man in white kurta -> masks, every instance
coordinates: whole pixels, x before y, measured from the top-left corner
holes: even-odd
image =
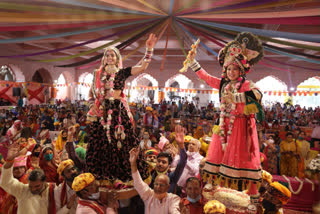
[[[62,183],[54,189],[54,194],[56,210],[56,214],[74,214],[76,213],[77,201],[77,197],[75,192],[72,188],[72,183],[75,177],[79,175],[78,171],[77,170],[74,165],[74,163],[71,159],[67,159],[67,160],[61,162],[59,165],[57,170],[58,174],[64,178],[64,182]]]
[[[48,214],[49,198],[49,185],[44,181],[37,181],[37,186],[30,187],[29,184],[23,184],[13,177],[13,164],[14,158],[18,156],[19,151],[16,147],[12,149],[9,149],[7,157],[7,161],[2,168],[2,172],[0,182],[0,186],[8,193],[12,195],[17,199],[18,205],[18,209],[17,214],[37,214],[35,213],[43,214]]]
[[[130,161],[133,181],[134,187],[139,194],[141,198],[144,202],[145,208],[145,214],[180,214],[179,207],[180,197],[176,195],[171,193],[166,193],[169,189],[169,176],[162,174],[157,176],[154,183],[154,190],[151,189],[142,179],[137,169],[136,161],[139,155],[140,149],[133,148],[130,152]]]

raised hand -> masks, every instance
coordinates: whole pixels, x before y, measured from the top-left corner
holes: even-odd
[[[149,36],[148,40],[146,41],[146,45],[148,49],[152,49],[155,45],[158,39],[155,35],[156,34],[151,33]]]
[[[67,141],[69,142],[73,142],[73,138],[75,133],[75,127],[73,126],[71,126],[69,127],[68,128]]]
[[[129,153],[130,154],[130,158],[129,159],[130,163],[136,163],[137,159],[139,155],[140,150],[140,146],[139,148],[132,148]]]
[[[176,136],[175,134],[175,139],[180,148],[184,148],[184,140],[185,130],[182,126],[178,125],[176,125],[175,130]]]
[[[11,161],[15,159],[15,158],[19,156],[20,148],[19,144],[17,143],[13,143],[13,144],[9,146],[6,160]]]
[[[190,209],[189,208],[185,206],[183,202],[180,202],[179,205],[180,213],[183,214],[190,214]]]
[[[191,45],[191,50],[189,51],[185,61],[183,63],[183,68],[178,71],[180,72],[186,72],[189,66],[193,63],[196,53],[196,49],[198,46],[200,42],[200,39],[198,39],[195,43]]]

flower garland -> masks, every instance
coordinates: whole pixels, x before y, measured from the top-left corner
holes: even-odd
[[[305,179],[306,181],[312,185],[312,190],[314,193],[315,187],[314,181],[313,183],[310,179],[306,178]]]
[[[316,158],[312,159],[310,163],[308,164],[307,168],[311,170],[311,171],[316,173],[320,172],[320,155],[318,154]]]
[[[112,103],[114,99],[114,82],[116,74],[119,70],[115,65],[108,65],[102,74],[101,81],[105,82],[104,83],[102,86],[101,94],[102,94],[104,98],[110,100]],[[106,134],[109,142],[111,142],[110,128],[112,120],[112,116],[113,110],[111,109],[109,109],[107,113],[107,122],[106,124],[102,115],[101,119],[101,123],[106,131]],[[110,76],[108,79],[107,76],[110,75]],[[103,108],[102,106],[102,110],[103,112]]]
[[[226,139],[228,143],[228,139],[232,132],[234,121],[236,116],[235,113],[236,108],[236,104],[235,102],[229,103],[228,104],[224,97],[222,95],[220,109],[221,110],[220,117],[220,125],[219,123],[220,129],[219,133],[220,137],[220,140],[222,144],[222,145],[226,144]],[[237,92],[240,87],[240,81],[233,86],[231,83],[228,83],[226,87],[224,89],[225,92],[237,93]],[[227,136],[226,138],[225,127],[225,118],[226,116],[230,116],[229,124],[228,129]]]
[[[296,195],[300,193],[303,187],[303,181],[302,181],[297,177],[294,178],[300,183],[299,187],[297,191],[294,191],[292,188],[291,183],[289,179],[290,178],[288,178],[284,175],[282,175],[286,181],[287,181],[289,186],[289,190],[294,194],[296,194]]]

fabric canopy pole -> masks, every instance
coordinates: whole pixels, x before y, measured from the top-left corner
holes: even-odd
[[[173,30],[177,37],[179,42],[180,47],[185,57],[187,56],[187,55],[184,49],[184,45],[179,34],[178,30],[176,29],[175,22],[173,22],[172,26]]]
[[[160,71],[163,71],[164,67],[164,63],[166,58],[166,54],[167,50],[170,31],[172,22],[172,18],[170,18],[170,20],[168,24],[163,32],[166,30],[167,30],[166,41],[165,48],[163,54],[162,62],[160,67]]]
[[[158,37],[158,41],[160,39],[162,34],[163,34],[163,31],[167,28],[168,24],[167,20],[166,22],[164,22],[161,26],[157,27],[157,28],[154,32],[155,35],[159,35]],[[143,48],[141,47],[146,45],[143,43],[142,42],[139,46],[129,53],[124,57],[123,58],[122,60],[124,61],[129,58],[129,57],[135,53],[141,48]],[[140,64],[140,63],[141,62],[137,63]]]

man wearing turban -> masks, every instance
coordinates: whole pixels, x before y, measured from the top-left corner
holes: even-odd
[[[61,162],[58,167],[57,170],[58,174],[64,178],[64,179],[63,183],[62,183],[54,189],[54,193],[56,209],[57,213],[61,213],[76,214],[77,198],[75,191],[72,188],[72,184],[75,177],[79,174],[76,168],[75,167],[74,163],[71,159],[67,159],[67,160]]]

